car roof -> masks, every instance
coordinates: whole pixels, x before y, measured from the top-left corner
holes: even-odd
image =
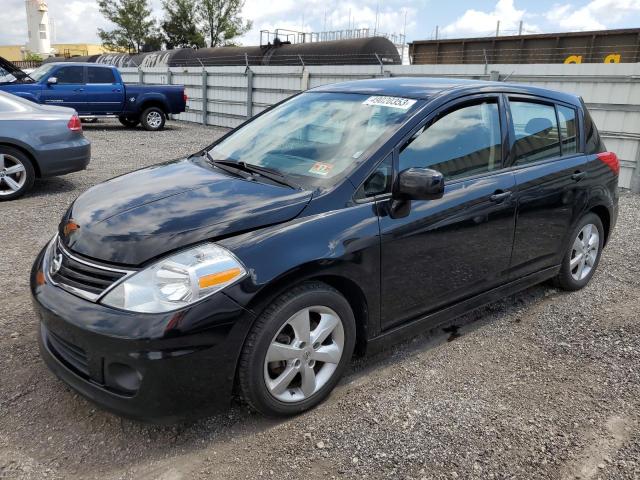
[[[548,98],[576,105],[580,104],[580,98],[575,95],[522,84],[518,84],[490,81],[453,78],[418,77],[391,77],[350,81],[322,86],[314,88],[314,92],[354,93],[361,94],[392,96],[426,100],[448,93],[466,93],[499,92],[529,94]]]
[[[111,65],[103,64],[99,64],[83,62],[50,62],[46,64],[48,65],[55,66],[77,66],[100,67],[106,67],[115,68]]]

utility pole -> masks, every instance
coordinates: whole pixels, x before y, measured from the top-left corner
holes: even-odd
[[[406,40],[406,32],[407,14],[407,10],[405,7],[404,23],[403,27],[402,44],[401,63],[404,63],[404,56]]]
[[[500,27],[500,20],[497,21],[496,32],[496,37],[500,36],[499,35]]]
[[[523,22],[522,19],[519,23],[519,28],[518,35],[522,35],[523,31]]]
[[[436,25],[435,30],[435,40],[438,40],[439,32],[439,27],[440,26]]]
[[[376,5],[376,11],[375,22],[374,33],[374,37],[377,33],[378,29],[379,9],[379,0],[378,1]]]

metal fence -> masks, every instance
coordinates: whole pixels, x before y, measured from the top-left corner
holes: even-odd
[[[183,84],[189,99],[187,112],[175,117],[181,120],[225,127],[235,127],[251,116],[300,91],[325,84],[351,80],[387,76],[420,76],[504,80],[574,93],[583,97],[595,120],[609,149],[616,152],[621,160],[620,186],[640,192],[640,63],[588,64],[566,65],[558,64],[406,65],[254,66],[146,68],[121,68],[125,82],[138,83]]]

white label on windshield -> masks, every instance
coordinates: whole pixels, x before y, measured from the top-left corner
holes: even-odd
[[[399,97],[381,96],[372,96],[363,102],[364,105],[378,106],[394,108],[405,110],[407,110],[416,103],[416,100]]]

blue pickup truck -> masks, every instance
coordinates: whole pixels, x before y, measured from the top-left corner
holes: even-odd
[[[11,63],[0,57],[0,90],[8,92],[40,104],[58,105],[75,109],[81,117],[117,117],[124,126],[132,128],[141,123],[146,130],[155,131],[163,129],[168,115],[185,112],[187,99],[183,85],[151,85],[125,84],[118,70],[114,66],[82,63],[48,63],[27,74]]]

